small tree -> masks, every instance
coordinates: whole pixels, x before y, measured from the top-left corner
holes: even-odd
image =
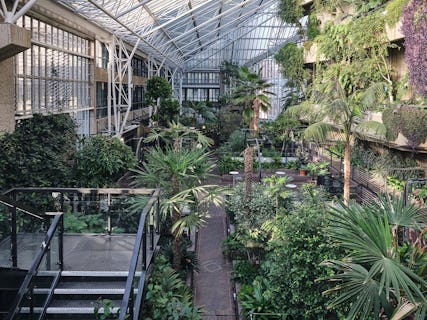
[[[179,124],[172,123],[168,129],[156,130],[145,140],[149,142],[161,140],[166,144],[165,148],[156,147],[147,154],[147,160],[143,165],[142,170],[136,170],[135,185],[140,186],[153,186],[161,189],[161,195],[162,199],[161,210],[164,216],[172,218],[171,234],[173,235],[173,267],[177,270],[181,269],[183,253],[182,247],[183,243],[182,233],[184,229],[203,224],[208,210],[208,203],[220,204],[222,200],[221,195],[222,189],[214,185],[200,186],[201,182],[210,175],[214,165],[209,159],[209,154],[205,148],[211,144],[211,140],[207,138],[198,130],[190,129]],[[190,212],[188,216],[183,214],[188,208]],[[138,203],[134,208],[139,208]]]

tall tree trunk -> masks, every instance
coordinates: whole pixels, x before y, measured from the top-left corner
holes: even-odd
[[[173,249],[172,247],[173,253],[173,268],[178,271],[181,270],[182,254],[182,247],[183,241],[182,236],[181,234],[177,234],[175,230],[173,241]],[[180,211],[174,210],[173,215],[173,223],[177,222],[181,217]],[[177,230],[179,229],[178,227]]]
[[[350,196],[350,180],[351,172],[350,153],[350,149],[351,147],[349,142],[347,142],[345,147],[344,154],[344,192],[343,196],[344,202],[347,206],[349,204]]]
[[[250,123],[250,128],[251,130],[252,128],[254,137],[257,137],[259,130],[259,122],[260,104],[258,98],[256,98],[253,103],[253,106],[252,106],[254,113],[253,117]]]
[[[249,206],[252,196],[252,184],[253,170],[253,166],[252,147],[248,146],[247,146],[244,152],[244,167],[245,189],[245,198],[246,202],[245,209],[246,209],[247,217],[248,219],[250,216],[250,206]]]
[[[173,234],[173,242],[172,246],[173,256],[173,268],[177,271],[181,269],[182,253],[182,242],[183,244],[182,234],[177,233],[179,228],[177,228],[177,229]],[[173,194],[176,195],[181,190],[180,185],[177,178],[173,175],[171,181],[172,182],[173,190]],[[180,218],[181,220],[181,212],[178,210],[174,209],[172,213],[172,225],[174,225]],[[175,140],[175,144],[177,143]]]

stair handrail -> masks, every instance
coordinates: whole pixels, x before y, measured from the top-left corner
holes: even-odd
[[[63,213],[58,213],[54,218],[52,223],[49,228],[38,252],[36,256],[19,289],[13,304],[8,313],[5,320],[13,320],[19,312],[22,306],[23,300],[25,296],[30,289],[30,285],[38,272],[41,263],[44,257],[47,253],[49,249],[50,244],[53,238],[58,227],[62,228],[63,220]],[[62,257],[60,253],[60,272],[62,269]],[[62,232],[60,232],[59,236],[62,237]]]
[[[135,304],[133,295],[134,291],[134,280],[138,262],[138,258],[141,246],[143,246],[142,263],[143,271],[147,270],[147,257],[146,250],[147,238],[146,227],[147,229],[146,220],[150,211],[156,201],[158,205],[159,190],[155,190],[152,196],[143,210],[140,216],[137,234],[136,236],[135,243],[131,260],[124,293],[120,309],[119,320],[123,320],[128,319],[128,310],[130,314],[130,320],[137,320],[139,317],[139,309],[136,315],[134,313],[134,308]],[[141,276],[139,282],[145,281],[145,277]],[[143,292],[139,289],[137,294],[142,296]],[[140,285],[138,287],[142,289],[144,287]],[[159,208],[157,205],[157,215]],[[136,305],[139,305],[138,300]]]
[[[0,193],[0,203],[5,205],[9,207],[10,208],[15,208],[20,211],[27,215],[29,215],[33,217],[41,220],[45,220],[45,218],[41,217],[41,216],[34,213],[25,208],[12,199],[4,195],[1,195]]]

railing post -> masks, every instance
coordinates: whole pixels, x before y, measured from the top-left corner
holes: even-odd
[[[147,266],[147,233],[146,229],[147,229],[145,221],[144,220],[144,224],[142,238],[142,269],[145,270],[146,270]]]
[[[111,195],[109,194],[107,194],[107,204],[108,208],[107,213],[107,229],[108,235],[111,235],[112,233],[111,214],[111,208],[110,210],[111,202]]]
[[[64,262],[63,253],[63,245],[64,241],[63,237],[64,233],[64,213],[63,213],[60,218],[59,224],[58,239],[58,254],[59,262],[58,260],[59,270],[62,271],[63,271]]]
[[[29,314],[30,312],[29,317],[30,315],[29,319],[34,319],[34,308],[33,291],[33,287],[32,284],[29,288],[27,299],[29,300]]]
[[[132,285],[132,291],[129,298],[129,320],[133,320],[134,318],[134,289]]]
[[[154,225],[152,224],[150,224],[150,239],[151,243],[149,244],[151,244],[150,249],[151,247],[151,251],[154,251]]]
[[[160,198],[161,197],[157,196],[156,213],[156,233],[159,234],[160,232]]]
[[[17,266],[17,230],[16,211],[16,207],[14,206],[10,208],[10,221],[11,241],[11,245],[10,250],[11,248],[11,254],[12,266],[16,268]]]

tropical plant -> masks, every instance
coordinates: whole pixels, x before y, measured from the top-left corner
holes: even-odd
[[[330,80],[326,93],[313,92],[312,97],[312,103],[307,102],[302,105],[289,108],[286,112],[294,116],[299,114],[301,116],[308,114],[314,115],[313,121],[304,131],[304,138],[324,142],[330,137],[331,132],[335,132],[337,137],[342,141],[345,147],[344,152],[344,201],[348,204],[350,197],[350,182],[351,166],[350,159],[352,142],[354,138],[355,133],[362,134],[375,133],[378,137],[383,137],[385,133],[384,127],[381,123],[374,121],[361,121],[362,117],[362,111],[370,106],[377,97],[382,97],[384,87],[381,83],[375,84],[365,91],[361,91],[357,90],[350,93],[346,92],[339,77]]]
[[[148,97],[154,100],[167,98],[171,96],[172,92],[172,87],[168,81],[165,78],[157,76],[154,76],[147,81],[147,91],[146,93]]]
[[[280,0],[278,13],[280,18],[286,23],[293,24],[298,27],[300,34],[304,36],[304,29],[300,21],[304,14],[304,10],[301,5],[299,0]]]
[[[131,148],[123,143],[118,137],[109,137],[98,135],[82,139],[81,147],[77,152],[75,156],[76,160],[76,175],[79,186],[88,187],[103,187],[110,186],[128,170],[136,166],[136,158]]]
[[[386,138],[391,141],[395,140],[400,133],[407,138],[409,146],[414,149],[420,144],[427,140],[427,111],[421,107],[407,106],[401,106],[394,108],[390,108],[384,111],[382,116],[384,124],[386,127]]]
[[[179,275],[168,263],[164,256],[159,255],[156,258],[155,264],[151,275],[146,286],[146,292],[143,309],[144,319],[161,320],[165,319],[194,320],[201,320],[201,309],[193,306],[191,292]]]
[[[255,137],[259,130],[259,114],[260,110],[265,112],[271,107],[269,95],[274,95],[274,93],[266,90],[273,85],[262,79],[260,73],[250,71],[248,67],[243,66],[238,69],[238,76],[236,80],[236,86],[233,90],[233,100],[235,104],[243,106],[243,119],[249,124],[249,128],[254,131]]]
[[[267,188],[264,193],[266,196],[271,197],[275,200],[276,212],[277,214],[278,209],[285,207],[291,196],[291,191],[290,193],[289,189],[285,186],[294,179],[288,175],[280,176],[273,175],[269,177],[265,177],[262,181],[266,186]]]
[[[389,319],[403,319],[411,315],[415,319],[424,319],[427,308],[427,303],[425,293],[427,282],[412,270],[413,266],[400,259],[401,247],[405,240],[403,232],[404,228],[411,228],[415,230],[422,230],[427,224],[426,218],[418,208],[411,205],[405,205],[403,198],[381,196],[379,201],[365,206],[354,204],[349,206],[342,204],[331,209],[329,235],[342,247],[346,249],[348,255],[341,260],[329,260],[325,264],[335,269],[335,274],[328,279],[337,285],[324,293],[338,292],[337,296],[330,304],[331,308],[345,303],[351,305],[346,319],[368,319],[374,316],[385,317]]]
[[[216,116],[213,110],[206,102],[200,101],[185,101],[185,107],[183,104],[182,113],[180,117],[180,122],[184,124],[193,126],[194,127],[199,127],[203,124],[214,122],[216,120]],[[188,123],[184,123],[184,119],[186,122]]]
[[[135,186],[153,186],[161,189],[161,211],[164,216],[173,218],[171,232],[174,236],[173,245],[173,268],[180,270],[182,263],[183,243],[182,230],[203,224],[208,210],[208,203],[220,204],[222,200],[220,195],[224,190],[215,185],[200,185],[205,178],[209,177],[214,165],[209,159],[210,153],[206,152],[205,146],[209,145],[211,141],[198,130],[188,128],[181,125],[172,123],[169,128],[162,130],[154,130],[150,136],[145,141],[156,141],[161,140],[167,145],[163,148],[156,146],[147,154],[147,159],[140,170],[135,170]],[[183,212],[190,208],[190,213],[186,216]],[[137,202],[133,209],[139,209],[140,207]],[[186,144],[182,143],[184,139],[189,140]]]
[[[167,124],[174,121],[176,122],[178,119],[178,117],[180,109],[180,105],[177,99],[165,98],[160,101],[160,105],[157,113],[153,115],[151,119],[158,122],[158,125],[163,126],[167,126]]]
[[[247,318],[252,314],[262,314],[256,316],[256,319],[265,320],[271,319],[269,314],[273,308],[272,293],[270,289],[267,281],[261,277],[259,277],[254,280],[252,284],[243,285],[238,295],[240,301],[243,309],[243,315]]]

